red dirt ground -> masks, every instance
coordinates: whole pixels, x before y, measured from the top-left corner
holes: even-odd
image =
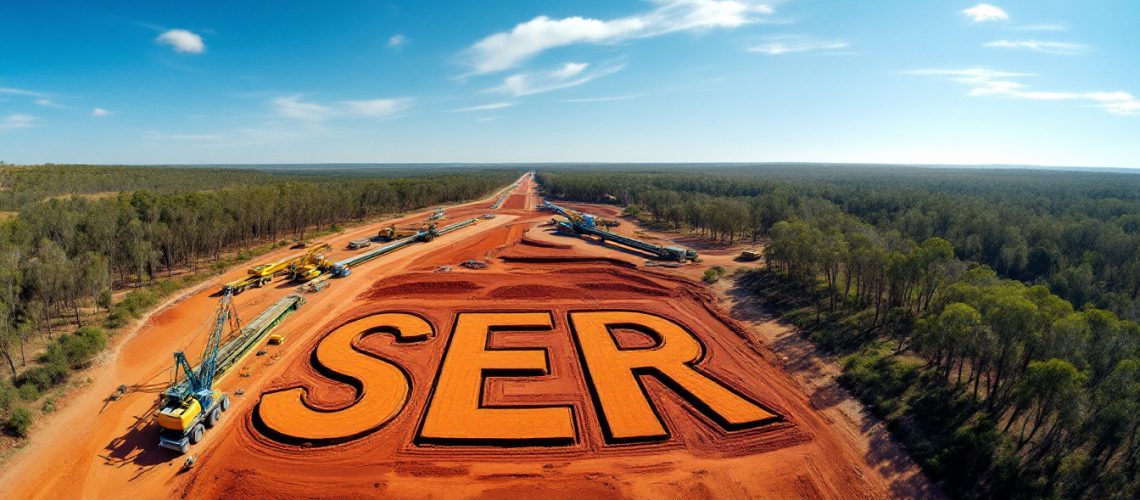
[[[180,474],[181,458],[156,446],[156,431],[151,417],[157,392],[136,391],[108,404],[102,400],[120,384],[153,384],[167,381],[172,351],[183,347],[197,353],[204,338],[190,335],[212,315],[217,285],[244,272],[237,269],[151,317],[136,333],[120,341],[110,359],[91,371],[92,383],[81,396],[36,429],[30,445],[11,461],[0,480],[0,498],[115,497],[426,497],[432,496],[504,498],[659,497],[877,498],[909,494],[866,458],[866,438],[855,425],[826,418],[749,328],[731,318],[713,291],[693,279],[700,266],[672,269],[645,267],[645,256],[589,241],[556,235],[541,225],[551,214],[537,211],[533,182],[527,177],[490,220],[370,261],[324,291],[306,296],[309,303],[285,320],[276,330],[288,338],[283,346],[266,346],[266,356],[249,356],[218,383],[236,398],[223,423],[190,451],[199,458],[196,468]],[[607,443],[568,321],[569,311],[626,310],[654,314],[691,330],[705,349],[695,367],[781,418],[763,425],[728,431],[654,376],[640,379],[670,436],[661,442],[627,444]],[[484,385],[484,405],[567,405],[573,408],[576,439],[570,444],[508,447],[417,442],[416,435],[458,313],[484,311],[552,312],[553,328],[543,336],[507,331],[493,333],[487,342],[492,349],[545,348],[550,369],[542,376],[491,376]],[[391,421],[355,440],[311,446],[272,435],[256,417],[259,396],[273,390],[302,387],[311,406],[328,411],[347,406],[360,396],[358,387],[328,377],[313,366],[313,351],[323,337],[351,320],[382,312],[409,312],[429,321],[435,331],[426,341],[396,344],[390,335],[365,335],[354,347],[400,364],[411,382],[409,401]],[[240,315],[248,318],[295,288],[281,285],[246,292],[235,299]],[[625,349],[644,349],[655,341],[638,330],[615,328],[614,340]],[[449,223],[486,214],[494,198],[448,209]],[[394,222],[385,221],[334,238],[333,260],[349,254],[343,244]],[[488,261],[489,269],[468,270],[456,265],[467,258]],[[264,257],[267,261],[297,252],[283,251]],[[428,211],[396,222],[421,221]]]

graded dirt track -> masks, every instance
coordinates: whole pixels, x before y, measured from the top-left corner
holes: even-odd
[[[647,268],[638,252],[552,234],[543,224],[551,214],[537,211],[533,183],[525,179],[492,219],[371,261],[320,293],[305,295],[309,302],[276,329],[288,339],[283,346],[268,346],[266,356],[250,356],[218,383],[236,399],[222,424],[192,449],[198,466],[180,474],[181,458],[157,447],[155,426],[148,420],[156,393],[139,391],[104,406],[102,399],[120,384],[166,382],[171,350],[187,345],[190,353],[199,352],[201,337],[190,343],[192,330],[210,317],[217,299],[213,285],[158,313],[117,348],[115,356],[93,372],[91,387],[38,431],[30,447],[13,459],[0,484],[13,487],[0,497],[190,497],[505,497],[757,497],[880,498],[890,495],[891,485],[858,451],[849,432],[838,432],[813,406],[768,350],[745,340],[750,335],[719,306],[714,292],[689,277],[693,270]],[[598,394],[632,372],[612,369],[618,358],[596,357],[601,336],[589,341],[590,319],[604,323],[611,317],[641,319],[643,326],[610,324],[611,342],[623,352],[696,341],[674,354],[693,362],[661,371],[632,371],[644,400],[614,401]],[[295,288],[276,284],[238,296],[239,313],[249,317]],[[488,213],[491,199],[448,209],[449,223]],[[392,222],[387,221],[336,238],[334,259],[341,258],[344,243]],[[480,361],[495,367],[478,386],[466,383],[479,375]],[[469,258],[488,262],[488,269],[469,270],[456,265]],[[534,426],[515,426],[520,407],[530,413]],[[622,439],[622,417],[641,426]],[[478,320],[503,325],[489,332]],[[368,376],[390,382],[369,386]]]

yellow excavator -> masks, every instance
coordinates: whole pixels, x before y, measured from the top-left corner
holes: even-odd
[[[331,246],[326,243],[312,248],[303,256],[290,266],[289,271],[290,278],[295,281],[304,282],[316,277],[332,267],[334,262],[325,257],[321,252],[331,249]]]

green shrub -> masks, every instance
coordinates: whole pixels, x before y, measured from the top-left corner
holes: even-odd
[[[641,208],[636,205],[629,205],[623,210],[623,214],[636,217],[641,214]]]
[[[91,326],[82,328],[73,334],[61,336],[56,342],[50,345],[46,353],[39,358],[41,362],[51,364],[62,364],[75,369],[85,366],[106,347],[107,339],[106,333],[101,329]]]
[[[48,399],[42,404],[41,411],[46,414],[53,413],[56,409],[54,405],[54,399]]]
[[[60,363],[54,362],[43,365],[34,367],[19,375],[13,382],[18,386],[33,385],[41,393],[65,381],[68,376],[68,369],[66,365]]]
[[[724,276],[727,272],[726,268],[719,266],[714,266],[706,270],[703,275],[702,280],[707,283],[711,284],[716,282]]]
[[[8,380],[0,377],[0,413],[11,409],[15,404],[19,397],[18,389]]]
[[[11,413],[5,425],[5,431],[10,435],[17,437],[26,437],[33,422],[32,412],[24,408],[16,408]]]
[[[29,402],[37,400],[40,396],[40,392],[35,384],[27,384],[21,386],[17,389],[20,399]]]

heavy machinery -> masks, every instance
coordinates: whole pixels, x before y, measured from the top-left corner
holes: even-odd
[[[332,261],[326,258],[322,252],[331,249],[330,244],[324,243],[310,249],[289,267],[289,278],[295,281],[304,282],[316,277],[329,269],[333,265]]]
[[[378,248],[338,262],[332,265],[328,272],[334,277],[347,277],[351,272],[351,268],[383,255],[420,241],[429,242],[436,237],[476,223],[478,219],[472,218],[438,229],[435,224],[430,224],[427,228],[412,235],[401,238]]]
[[[699,258],[697,252],[693,250],[679,247],[655,245],[598,228],[595,216],[572,210],[569,210],[544,200],[541,209],[553,211],[566,218],[566,221],[555,221],[556,229],[561,233],[576,235],[591,235],[599,238],[602,242],[611,241],[654,255],[659,259],[680,262],[694,261]]]
[[[739,260],[744,261],[754,261],[759,260],[762,256],[761,251],[757,250],[743,250],[739,256]]]
[[[445,211],[443,208],[439,208],[432,213],[427,219],[429,221],[434,221],[443,220],[445,217]]]
[[[229,397],[213,387],[222,333],[228,324],[240,330],[240,324],[229,293],[225,293],[216,311],[212,330],[200,363],[196,369],[191,367],[184,353],[180,351],[174,353],[175,367],[174,382],[164,393],[157,419],[160,428],[159,445],[185,454],[191,444],[197,444],[202,438],[207,427],[213,428],[221,418],[221,413],[229,408]],[[180,372],[184,373],[185,378],[180,377]]]
[[[303,297],[292,295],[280,299],[243,327],[232,303],[232,294],[226,292],[219,303],[202,359],[198,366],[192,368],[183,352],[174,352],[175,366],[173,382],[163,394],[156,419],[160,427],[159,445],[183,454],[202,439],[206,429],[216,426],[230,402],[229,397],[214,388],[214,381],[240,360],[289,314],[305,303]],[[223,332],[228,325],[235,334],[223,343]]]
[[[367,247],[372,244],[372,240],[367,238],[361,239],[350,241],[347,247],[354,250]]]
[[[378,234],[378,238],[385,241],[390,241],[416,235],[418,233],[426,228],[415,229],[411,228],[398,228],[394,225],[381,229]]]
[[[239,294],[248,288],[255,287],[261,287],[267,284],[277,275],[286,273],[293,274],[293,269],[307,259],[312,259],[312,254],[332,247],[327,244],[322,244],[308,250],[306,254],[292,257],[275,262],[256,266],[248,269],[246,277],[222,285],[222,293],[228,293]]]

